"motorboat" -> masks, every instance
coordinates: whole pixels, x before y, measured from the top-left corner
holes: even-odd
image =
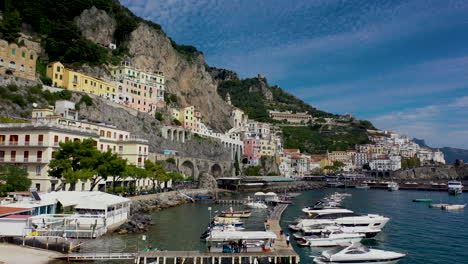
[[[295,231],[307,226],[321,225],[328,224],[334,224],[351,227],[358,226],[367,227],[377,229],[382,229],[390,219],[387,217],[375,214],[370,214],[364,215],[358,214],[346,209],[326,209],[321,211],[320,213],[321,209],[315,212],[310,212],[309,217],[310,218],[302,219],[295,225],[289,227]]]
[[[368,189],[371,187],[366,183],[361,183],[363,184],[356,185],[355,188],[358,189]]]
[[[350,264],[372,263],[379,264],[392,264],[396,263],[407,255],[405,254],[391,251],[387,251],[378,249],[371,249],[364,246],[359,243],[352,243],[351,245],[341,246],[323,252],[322,255],[314,258],[314,262],[318,264],[339,264],[343,263]]]
[[[250,201],[252,202],[247,202],[245,205],[250,208],[257,209],[265,209],[269,207],[262,201]]]
[[[437,208],[441,209],[445,206],[449,204],[445,204],[441,203],[437,204],[432,203],[428,205],[430,206],[429,207],[433,208]]]
[[[394,182],[389,182],[388,184],[387,182],[387,187],[388,191],[397,191],[399,190],[399,186],[398,183]]]
[[[220,215],[222,217],[243,218],[247,218],[251,216],[251,212],[249,211],[234,211],[231,206],[231,208],[227,211],[223,211]]]
[[[228,231],[242,231],[246,229],[243,227],[231,225],[222,225],[214,226],[212,225],[207,228],[209,229],[205,231],[200,237],[200,239],[205,239],[209,236],[211,232]]]
[[[215,217],[211,224],[214,226],[219,226],[232,225],[236,227],[238,227],[243,226],[243,222],[238,218],[233,218],[219,217]]]
[[[335,230],[333,231],[329,231],[323,232],[319,235],[315,235],[303,237],[300,241],[296,242],[301,246],[320,247],[332,246],[336,246],[345,243],[349,243],[358,242],[362,240],[365,236],[364,234],[350,233],[346,233],[341,230]]]
[[[333,231],[340,230],[346,233],[352,233],[363,234],[366,238],[370,238],[374,237],[381,232],[381,229],[371,228],[364,226],[354,226],[352,227],[336,225],[326,225],[322,226],[306,227],[297,232],[292,235],[296,239],[301,239],[307,236],[318,235],[324,232],[328,232]]]
[[[352,213],[353,211],[347,209],[341,208],[332,207],[330,208],[303,208],[302,211],[303,212],[308,216],[313,216],[317,214],[321,214],[340,213]]]
[[[466,206],[466,204],[446,204],[441,207],[441,209],[448,210],[463,210]]]
[[[271,231],[218,231],[212,232],[210,234],[206,239],[208,246],[210,252],[224,253],[257,252],[263,252],[267,250],[271,250],[274,246],[275,241],[277,237],[275,233]]]
[[[460,181],[452,180],[450,181],[448,181],[447,186],[449,194],[454,195],[462,194],[463,190],[463,186],[461,182]]]

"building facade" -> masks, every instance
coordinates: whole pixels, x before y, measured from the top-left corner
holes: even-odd
[[[47,65],[47,69],[46,74],[48,78],[52,79],[52,86],[62,88],[72,91],[78,92],[82,92],[106,98],[115,102],[117,93],[117,88],[114,83],[103,80],[81,73],[65,68],[63,64],[59,62],[52,62]]]
[[[14,43],[9,43],[6,41],[0,39],[0,73],[4,74],[31,80],[36,80],[36,64],[37,56],[36,52],[25,47],[20,47]]]
[[[312,121],[312,116],[306,113],[307,112],[301,113],[293,113],[290,111],[280,112],[282,111],[269,111],[269,114],[271,118],[275,120],[284,121],[288,123],[297,124],[307,124]]]

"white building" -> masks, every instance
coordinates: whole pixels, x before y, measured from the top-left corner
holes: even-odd
[[[374,159],[369,162],[369,165],[372,170],[385,171],[394,171],[400,169],[401,169],[401,157],[399,156],[389,156],[391,157],[386,157],[378,158]]]

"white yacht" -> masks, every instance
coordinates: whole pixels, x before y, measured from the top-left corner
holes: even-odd
[[[331,231],[323,232],[319,235],[307,236],[303,237],[299,242],[298,240],[298,245],[303,246],[317,247],[336,246],[345,243],[349,243],[358,242],[362,240],[365,236],[363,234],[351,233],[346,233],[340,230]]]
[[[339,264],[343,263],[350,264],[372,263],[379,264],[392,264],[396,263],[401,259],[407,255],[405,254],[395,252],[376,249],[370,249],[364,246],[359,243],[354,243],[347,246],[340,246],[330,250],[324,251],[321,256],[315,257],[314,262],[318,264]]]
[[[329,231],[340,230],[346,233],[350,233],[363,234],[366,238],[370,238],[374,237],[381,232],[381,229],[370,228],[366,226],[359,226],[349,227],[337,225],[327,225],[323,226],[311,227],[306,227],[297,232],[292,235],[296,239],[301,239],[307,236],[316,235]]]
[[[450,182],[449,180],[447,185],[449,194],[455,195],[462,194],[463,190],[463,186],[461,182],[460,181],[452,180]]]
[[[393,182],[389,182],[387,185],[388,191],[397,191],[399,190],[399,186],[398,183],[391,181]]]
[[[298,223],[294,225],[290,225],[290,228],[294,230],[299,230],[307,226],[321,225],[328,224],[330,225],[335,224],[347,227],[356,227],[356,226],[373,228],[376,229],[382,229],[390,219],[381,215],[373,214],[364,215],[358,214],[346,209],[327,209],[315,211],[309,214],[309,218],[301,219]],[[329,211],[331,210],[337,210],[335,211]]]

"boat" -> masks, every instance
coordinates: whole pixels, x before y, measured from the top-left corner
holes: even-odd
[[[351,245],[339,246],[333,249],[324,251],[321,256],[314,257],[314,262],[318,264],[339,264],[343,263],[350,264],[370,263],[381,264],[392,264],[396,263],[407,255],[405,254],[391,251],[387,251],[378,249],[371,249],[364,246],[359,243],[352,243]]]
[[[454,195],[462,194],[463,190],[463,186],[461,182],[460,181],[452,180],[450,181],[448,181],[447,186],[449,194]]]
[[[290,228],[294,230],[299,230],[304,227],[309,226],[322,225],[327,224],[331,225],[334,224],[338,225],[351,227],[358,226],[367,227],[375,229],[382,229],[390,219],[387,217],[375,214],[371,214],[363,215],[355,213],[350,210],[338,208],[333,209],[326,209],[311,211],[309,211],[309,218],[302,219],[298,221],[297,225],[290,225]]]
[[[356,185],[355,188],[358,189],[368,189],[371,187],[366,183],[361,183],[363,184]]]
[[[426,203],[430,203],[434,200],[430,199],[413,199],[413,202]]]
[[[264,202],[260,201],[252,201],[245,204],[245,205],[250,208],[257,209],[264,209],[268,208],[266,204]]]
[[[270,251],[273,249],[275,241],[278,237],[271,231],[216,231],[211,233],[206,239],[208,246],[208,251],[211,252],[221,253],[260,252]]]
[[[219,226],[232,225],[236,227],[238,227],[243,226],[243,222],[238,218],[233,218],[227,217],[229,218],[223,217],[215,217],[213,221],[212,222],[212,226]]]
[[[463,210],[465,208],[466,204],[446,204],[447,205],[443,205],[441,208],[445,210]]]
[[[434,208],[439,208],[441,209],[445,206],[449,204],[446,204],[441,203],[437,204],[431,203],[430,205],[429,203],[429,207]]]
[[[227,211],[223,211],[220,215],[220,217],[225,217],[242,218],[247,218],[251,216],[251,212],[249,211],[234,211],[231,206],[231,208]]]
[[[352,233],[363,234],[366,238],[370,238],[374,237],[381,232],[381,229],[370,228],[366,226],[357,226],[351,227],[336,225],[324,225],[322,226],[306,227],[297,232],[292,235],[296,239],[301,239],[304,237],[314,235],[318,235],[324,232],[338,230],[340,230],[346,233]]]
[[[213,226],[212,224],[200,237],[200,239],[205,239],[209,236],[211,232],[224,231],[242,231],[246,229],[243,227],[231,225]]]
[[[399,186],[398,183],[394,182],[389,182],[387,185],[388,192],[389,191],[395,191],[399,190]]]
[[[211,196],[205,196],[201,195],[199,196],[195,196],[194,198],[198,200],[210,200],[214,198]]]
[[[300,241],[297,242],[299,246],[321,247],[332,246],[336,246],[344,243],[348,243],[359,242],[366,236],[362,234],[352,233],[346,233],[341,230],[335,230],[333,231],[329,231],[323,232],[319,235],[315,235],[303,237]]]

